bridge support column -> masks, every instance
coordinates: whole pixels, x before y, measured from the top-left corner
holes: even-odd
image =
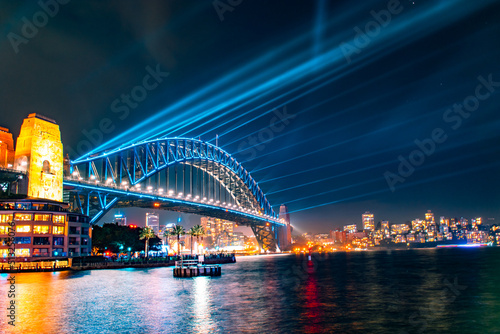
[[[267,226],[260,226],[252,223],[251,228],[255,235],[260,248],[266,250],[264,251],[276,252],[276,241],[274,236],[276,232],[272,230],[277,228],[273,225]]]

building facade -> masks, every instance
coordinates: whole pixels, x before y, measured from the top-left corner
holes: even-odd
[[[153,229],[154,233],[158,235],[159,231],[159,215],[156,213],[146,213],[146,225],[147,227],[151,227]]]
[[[362,215],[363,230],[370,232],[375,230],[374,217],[374,215],[368,211],[363,214]]]
[[[0,258],[5,262],[9,256],[9,238],[13,238],[16,261],[22,260],[29,261],[80,256],[87,256],[91,254],[91,229],[88,216],[67,212],[68,205],[60,202],[41,199],[32,199],[10,200],[0,200]]]

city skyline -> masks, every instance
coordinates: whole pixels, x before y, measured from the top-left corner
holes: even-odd
[[[218,144],[238,159],[254,176],[276,210],[283,204],[288,204],[293,225],[300,229],[320,230],[329,223],[340,226],[358,219],[359,213],[369,210],[382,220],[401,222],[430,208],[442,215],[498,217],[500,178],[498,174],[498,83],[500,79],[497,63],[500,47],[487,41],[498,33],[498,4],[490,1],[451,1],[439,7],[419,2],[395,2],[390,9],[387,2],[370,1],[353,9],[345,2],[316,4],[297,1],[271,4],[257,1],[242,4],[220,16],[211,4],[153,2],[144,5],[139,13],[131,6],[102,5],[97,3],[60,5],[58,14],[25,43],[14,45],[9,38],[4,40],[1,93],[4,111],[18,116],[5,118],[0,123],[17,136],[23,118],[33,111],[57,120],[60,126],[64,150],[74,159],[99,147],[113,147],[125,142],[132,130],[139,137],[164,132],[174,136],[185,135]],[[22,36],[24,21],[15,19],[19,16],[33,17],[41,8],[35,3],[23,7],[5,2],[0,4],[7,17],[11,32]],[[96,26],[77,19],[86,10],[93,10]],[[141,25],[131,18],[156,17],[147,25]],[[62,52],[56,45],[68,43],[75,46]],[[63,61],[51,62],[40,55],[47,54]],[[281,15],[260,15],[263,10]],[[69,38],[66,31],[79,31]],[[253,25],[254,17],[259,17],[259,25]],[[118,26],[127,26],[125,34]]]

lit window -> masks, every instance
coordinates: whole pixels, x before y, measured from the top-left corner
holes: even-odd
[[[30,214],[26,214],[16,213],[15,216],[15,220],[18,221],[30,221],[32,219],[32,215]]]
[[[64,227],[60,226],[53,226],[53,234],[63,234],[64,232]]]
[[[53,222],[56,223],[64,223],[65,221],[65,216],[63,215],[53,215]]]
[[[11,214],[1,214],[0,217],[0,223],[11,222],[13,218],[13,215]]]
[[[48,234],[49,232],[49,226],[45,225],[38,226],[36,225],[34,226],[33,227],[33,232],[36,234]]]
[[[35,214],[35,221],[50,221],[50,215],[48,214]]]
[[[30,232],[30,225],[19,225],[17,226],[16,227],[16,232],[19,233],[26,233]]]
[[[0,258],[4,258],[8,257],[9,251],[9,249],[0,249]]]
[[[8,234],[9,232],[9,226],[0,226],[0,234]]]
[[[30,249],[28,248],[25,249],[21,248],[19,249],[15,249],[15,256],[18,257],[29,257],[30,255]]]

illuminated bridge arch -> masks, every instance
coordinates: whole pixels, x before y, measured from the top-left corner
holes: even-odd
[[[139,207],[163,209],[209,216],[233,221],[251,227],[263,249],[275,250],[278,233],[284,224],[278,217],[263,192],[247,170],[227,152],[216,146],[199,140],[186,138],[163,138],[138,143],[99,153],[72,161],[64,178],[65,200],[70,202],[72,208],[90,216],[92,224],[96,222],[113,207]]]

